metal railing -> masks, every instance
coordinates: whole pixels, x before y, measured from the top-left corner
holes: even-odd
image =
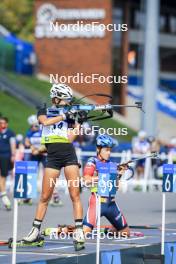
[[[158,187],[158,189],[161,189],[162,185],[162,178],[155,178],[154,172],[152,164],[152,160],[148,158],[148,159],[145,160],[144,169],[144,174],[142,178],[137,179],[137,175],[134,176],[134,178],[128,181],[122,181],[120,185],[120,191],[125,192],[133,190],[135,186],[140,186],[143,192],[147,192],[146,191],[151,189],[154,187]],[[129,149],[128,151],[124,151],[120,153],[112,153],[111,156],[113,158],[119,158],[120,160],[119,164],[120,163],[126,162],[134,158],[140,158],[141,154],[133,154]],[[92,151],[82,151],[81,149],[77,149],[77,153],[78,159],[81,165],[81,176],[83,173],[83,157],[94,157],[96,156],[96,152]],[[167,159],[167,163],[172,164],[173,162],[173,157],[171,154],[167,154],[163,152],[159,155],[158,156],[161,161],[166,161]],[[146,153],[147,156],[151,153]]]
[[[119,191],[123,192],[132,191],[133,191],[136,186],[140,186],[141,187],[141,191],[145,192],[148,190],[152,190],[152,188],[156,188],[157,186],[157,190],[161,190],[162,186],[162,177],[160,178],[156,178],[154,174],[154,170],[151,159],[149,158],[145,160],[143,177],[137,179],[137,175],[134,176],[134,178],[128,181],[123,181],[121,182]],[[134,158],[138,158],[142,155],[137,154],[133,154],[130,150],[126,151],[113,153],[112,152],[111,157],[115,159],[117,158],[119,162],[117,163],[121,163],[126,162]],[[83,151],[79,148],[77,148],[76,151],[79,162],[81,164],[80,173],[82,177],[83,173],[84,164],[89,157],[93,157],[97,156],[95,151]],[[58,187],[58,189],[61,189],[65,191],[65,193],[68,193],[67,184],[63,173],[62,171]],[[163,152],[159,156],[160,160],[168,163],[171,164],[173,163],[173,157],[171,154],[167,154]],[[30,154],[32,150],[28,149],[24,149],[24,154]],[[148,152],[147,155],[149,154]]]

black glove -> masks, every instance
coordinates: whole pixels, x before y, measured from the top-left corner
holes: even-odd
[[[85,111],[79,111],[78,114],[78,119],[77,120],[79,124],[81,124],[86,121],[87,121],[88,117],[88,113]]]
[[[77,112],[73,111],[69,111],[69,112],[65,114],[67,122],[70,123],[75,123],[76,118],[77,116]]]

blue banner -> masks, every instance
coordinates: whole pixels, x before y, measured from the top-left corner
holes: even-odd
[[[19,161],[15,163],[15,173],[21,173],[24,174],[22,173],[27,174],[27,162],[21,161]]]
[[[163,171],[164,175],[165,173],[174,174],[174,164],[163,164]],[[176,170],[176,165],[175,168]]]

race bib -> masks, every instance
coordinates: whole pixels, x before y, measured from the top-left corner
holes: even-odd
[[[117,176],[117,163],[111,162],[106,163],[102,162],[97,162],[96,167],[98,171],[98,194],[101,196],[105,196],[107,197],[111,196],[115,196],[117,188],[117,180],[116,182]]]

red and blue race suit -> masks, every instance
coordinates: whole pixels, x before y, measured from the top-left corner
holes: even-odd
[[[101,197],[101,216],[105,216],[109,221],[116,229],[118,231],[122,230],[128,226],[125,218],[115,201],[115,196],[112,196],[108,197]],[[93,187],[92,189],[91,187],[91,195],[89,199],[87,212],[83,222],[84,225],[90,227],[92,230],[95,226],[96,228],[97,217],[96,210],[98,202],[97,191],[97,187]],[[87,175],[94,177],[93,176],[98,176],[98,172],[96,166],[97,162],[100,161],[98,158],[91,157],[93,158],[89,158],[85,166],[84,171],[84,176]]]

